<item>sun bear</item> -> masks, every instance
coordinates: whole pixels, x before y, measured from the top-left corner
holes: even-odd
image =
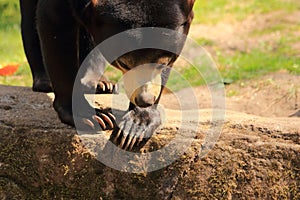
[[[160,124],[159,114],[155,107],[158,103],[170,70],[154,69],[149,70],[156,70],[160,73],[162,85],[158,86],[144,85],[135,90],[130,97],[129,111],[123,118],[123,122],[137,122],[144,127],[144,130],[134,128],[137,123],[123,123],[117,127],[113,114],[102,110],[96,110],[92,108],[84,97],[84,91],[78,97],[80,106],[84,112],[77,113],[72,110],[72,95],[74,83],[80,65],[94,47],[114,35],[130,29],[145,27],[160,27],[178,31],[187,35],[193,18],[192,8],[195,0],[64,0],[34,0],[30,1],[20,0],[22,37],[26,56],[30,66],[33,78],[33,90],[39,92],[54,92],[55,98],[53,105],[61,121],[74,127],[74,119],[81,119],[82,127],[88,126],[95,129],[95,124],[100,125],[102,130],[111,129],[119,129],[116,133],[115,138],[121,148],[127,148],[132,147],[143,137],[151,135]],[[171,67],[179,55],[159,49],[148,48],[129,52],[113,60],[110,64],[125,73],[141,65],[149,63],[156,63],[160,66]],[[106,81],[101,81],[99,76],[97,81],[90,81],[89,84],[83,82],[83,88],[97,89],[97,93],[113,92],[114,85]],[[172,41],[168,41],[182,48],[183,44]],[[111,52],[102,51],[104,57]],[[138,76],[133,76],[135,80],[142,79]]]

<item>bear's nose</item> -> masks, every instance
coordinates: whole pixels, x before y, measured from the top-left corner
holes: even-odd
[[[155,103],[156,98],[155,96],[151,94],[146,92],[143,92],[136,96],[135,101],[136,105],[143,108],[151,106]]]

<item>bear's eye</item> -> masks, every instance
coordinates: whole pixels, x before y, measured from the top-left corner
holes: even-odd
[[[126,70],[130,70],[130,69],[126,64],[119,60],[118,62],[121,67]]]

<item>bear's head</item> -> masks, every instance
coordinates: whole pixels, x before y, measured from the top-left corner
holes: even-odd
[[[192,9],[195,0],[92,0],[85,12],[85,24],[95,43],[99,44],[108,38],[121,32],[133,29],[135,31],[128,33],[128,38],[124,38],[122,41],[118,41],[114,48],[116,49],[120,46],[127,46],[144,44],[144,38],[150,38],[137,28],[150,27],[154,27],[168,29],[175,31],[181,34],[187,35],[194,15]],[[127,76],[124,76],[124,84],[126,92],[131,102],[135,105],[141,107],[147,107],[155,104],[158,100],[161,93],[162,87],[166,82],[170,70],[169,69],[174,63],[183,47],[185,40],[175,35],[172,37],[160,37],[153,39],[152,43],[158,43],[174,50],[170,51],[154,48],[139,48],[123,54],[110,61],[112,65],[121,70]],[[107,51],[103,48],[102,52],[105,57],[112,57],[113,51]]]

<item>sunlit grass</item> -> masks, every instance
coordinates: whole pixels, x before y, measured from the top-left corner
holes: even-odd
[[[18,63],[19,67],[16,73],[12,76],[2,77],[0,75],[0,84],[11,85],[25,86],[29,86],[32,85],[32,80],[29,66],[28,66],[24,52],[21,38],[20,29],[17,25],[13,27],[7,27],[4,30],[0,31],[0,65],[4,66],[7,64],[14,63]]]
[[[10,85],[27,86],[32,86],[32,80],[29,66],[28,66],[24,52],[22,43],[20,27],[20,23],[19,2],[16,0],[0,0],[0,65],[4,66],[11,63],[18,63],[19,67],[16,73],[12,76],[8,76],[6,77],[0,76],[0,84]]]
[[[231,79],[234,81],[243,79],[247,79],[254,78],[264,75],[268,73],[277,71],[281,69],[285,69],[291,72],[291,73],[300,74],[300,58],[291,57],[283,54],[275,53],[266,53],[259,49],[255,49],[248,53],[244,53],[240,52],[231,57],[224,56],[222,55],[218,56],[218,61],[220,64],[220,70],[223,77],[227,79]]]
[[[0,31],[0,39],[1,37],[0,44],[0,63],[3,64],[3,63],[16,62],[20,63],[21,62],[25,62],[26,60],[23,49],[19,26],[18,27],[10,28]]]
[[[263,14],[271,12],[280,10],[289,13],[300,9],[300,1],[296,0],[267,0],[263,1],[259,0],[246,0],[242,1],[238,0],[202,0],[200,1],[196,1],[194,9],[195,13],[195,23],[206,23],[213,24],[223,20],[231,20],[229,19],[241,20],[250,15],[259,14]]]

